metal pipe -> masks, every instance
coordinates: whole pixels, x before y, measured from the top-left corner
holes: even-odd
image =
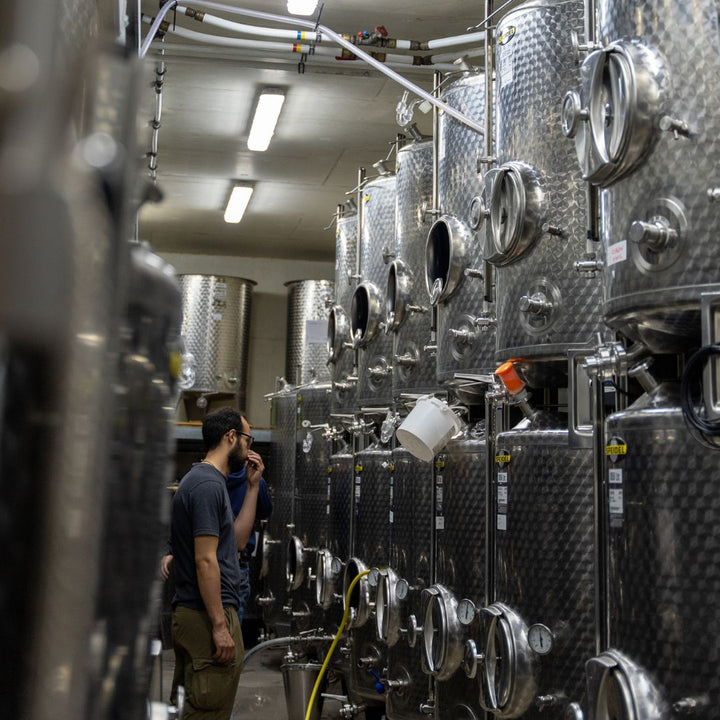
[[[473,120],[457,110],[449,106],[443,106],[438,99],[397,73],[326,26],[285,16],[239,8],[206,0],[197,0],[196,5],[235,14],[243,15],[273,22],[286,23],[291,21],[295,24],[327,34],[335,43],[349,51],[363,61],[407,89],[431,103],[473,130],[483,135],[485,130]],[[177,0],[168,0],[160,10],[142,44],[140,55],[141,59],[145,56],[167,12],[178,5]]]
[[[320,635],[318,636],[292,636],[270,639],[259,644],[250,649],[244,656],[244,663],[246,663],[252,656],[269,648],[294,643],[321,642],[330,642],[334,639],[334,635]]]
[[[595,0],[584,0],[584,23],[585,41],[588,47],[592,47],[596,40],[596,36],[595,13],[596,9]]]

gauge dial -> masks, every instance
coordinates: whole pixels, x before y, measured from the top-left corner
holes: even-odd
[[[333,557],[331,564],[331,570],[334,575],[339,575],[342,571],[342,563],[338,557]]]
[[[542,624],[534,624],[528,628],[528,642],[533,651],[540,655],[546,655],[552,650],[554,639],[553,633],[549,628]]]
[[[461,600],[458,605],[457,610],[458,619],[461,624],[466,625],[471,624],[475,617],[477,612],[476,606],[474,604],[471,600],[466,598]]]
[[[369,585],[372,587],[377,587],[379,580],[379,571],[377,568],[373,568],[367,577]]]
[[[399,600],[403,600],[407,598],[409,591],[409,586],[406,580],[401,579],[397,581],[395,588],[396,596]]]

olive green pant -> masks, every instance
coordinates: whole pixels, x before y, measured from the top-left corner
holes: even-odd
[[[218,665],[212,660],[215,649],[212,639],[212,625],[206,612],[178,606],[173,612],[172,625],[172,636],[175,653],[175,671],[173,681],[173,694],[179,684],[185,687],[185,706],[184,719],[189,720],[228,720],[231,715],[237,687],[243,664],[244,648],[236,607],[228,606],[223,607],[227,627],[235,644],[235,659],[228,665]]]

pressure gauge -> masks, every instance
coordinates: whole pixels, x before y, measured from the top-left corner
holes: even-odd
[[[334,575],[339,575],[342,571],[342,563],[340,559],[334,556],[331,563],[331,570]]]
[[[409,586],[406,580],[400,579],[396,582],[395,591],[396,597],[400,600],[404,600],[407,598],[409,591]]]
[[[552,649],[554,640],[554,636],[551,630],[543,624],[534,624],[529,627],[527,636],[529,645],[534,652],[540,655],[547,655]]]
[[[367,575],[369,585],[372,587],[377,587],[379,580],[379,570],[376,568],[372,568],[368,576]]]
[[[473,602],[469,599],[465,598],[458,603],[457,610],[458,621],[463,625],[467,625],[471,624],[475,617],[477,610]]]

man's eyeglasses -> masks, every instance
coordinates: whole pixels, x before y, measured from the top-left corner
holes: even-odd
[[[247,438],[247,441],[248,447],[251,447],[255,439],[252,435],[244,432],[240,430],[236,429],[236,434],[240,436],[243,436]]]

